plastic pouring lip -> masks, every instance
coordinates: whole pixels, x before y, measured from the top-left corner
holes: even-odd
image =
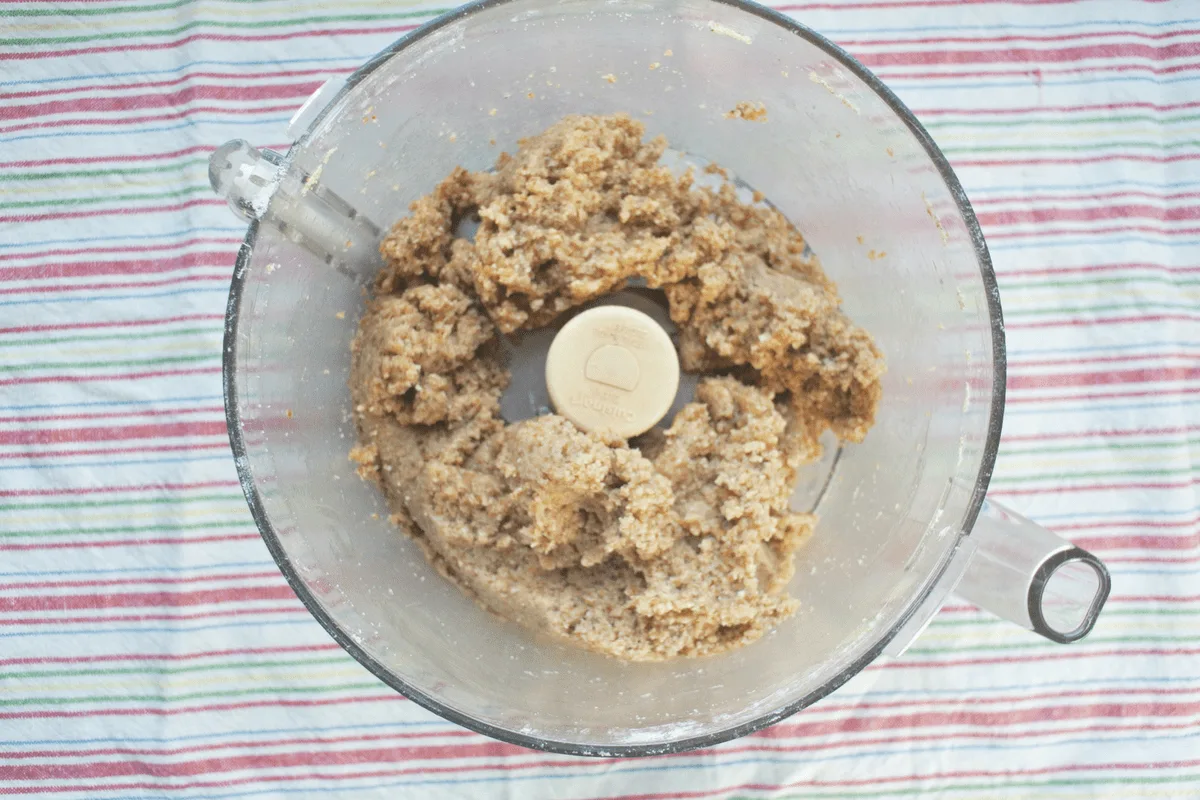
[[[879,639],[818,688],[798,700],[770,710],[749,721],[724,727],[706,734],[667,741],[647,742],[642,739],[626,744],[595,744],[554,740],[533,735],[523,730],[497,727],[449,705],[409,684],[373,657],[335,621],[305,583],[281,542],[280,537],[266,511],[247,458],[247,443],[239,407],[237,378],[238,328],[246,277],[260,227],[257,219],[251,222],[238,257],[227,305],[223,363],[224,396],[230,440],[241,483],[252,514],[266,544],[294,591],[327,633],[380,680],[431,711],[471,730],[525,747],[573,755],[636,756],[670,753],[710,746],[760,730],[829,695],[884,652],[889,642],[921,611],[923,602],[934,594],[950,561],[949,557],[927,577],[907,609]],[[980,511],[996,458],[1004,408],[1006,366],[1004,332],[996,280],[983,236],[965,193],[944,156],[911,112],[882,82],[846,52],[818,34],[775,11],[741,0],[712,0],[775,25],[813,45],[872,90],[904,124],[923,149],[952,196],[970,238],[983,282],[991,331],[993,381],[988,424],[978,473],[961,526],[969,532]],[[438,17],[379,53],[353,74],[326,108],[332,107],[377,68],[412,45],[465,18],[518,0],[481,0]],[[308,130],[295,144],[303,144],[323,122],[324,110],[312,117]]]

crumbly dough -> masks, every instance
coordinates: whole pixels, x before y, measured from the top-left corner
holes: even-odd
[[[793,226],[766,204],[741,202],[728,182],[713,191],[658,164],[665,140],[643,141],[643,126],[625,115],[568,117],[499,160],[490,174],[456,170],[394,226],[380,248],[386,262],[353,344],[351,384],[360,442],[350,455],[387,496],[394,522],[416,541],[437,568],[489,610],[542,632],[619,658],[642,661],[717,653],[753,641],[797,608],[785,589],[793,574],[793,555],[813,529],[814,517],[790,511],[788,501],[799,468],[820,454],[817,438],[828,428],[845,441],[860,441],[874,420],[884,363],[870,336],[841,313],[836,290]],[[694,398],[670,423],[630,442],[583,432],[557,414],[506,424],[498,408],[508,377],[498,344],[500,335],[546,325],[568,310],[620,288],[633,278],[664,291],[679,332],[681,366],[704,375]],[[461,220],[479,218],[474,241],[454,236]]]

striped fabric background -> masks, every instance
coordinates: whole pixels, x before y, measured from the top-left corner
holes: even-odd
[[[1134,0],[826,0],[780,6],[849,49],[900,93],[945,149],[972,198],[993,252],[1009,323],[1010,401],[994,496],[1106,558],[1114,573],[1113,600],[1093,636],[1079,646],[1056,647],[962,605],[947,608],[902,660],[867,672],[864,682],[760,734],[704,752],[632,762],[560,758],[497,743],[445,723],[383,687],[330,641],[288,589],[258,538],[234,476],[219,394],[221,322],[232,262],[244,229],[208,190],[204,162],[211,147],[235,136],[278,148],[290,113],[330,73],[344,73],[440,9],[393,0],[73,0],[0,3],[0,793],[114,797],[617,798],[647,800],[801,797],[1200,797],[1200,441],[1200,2]]]

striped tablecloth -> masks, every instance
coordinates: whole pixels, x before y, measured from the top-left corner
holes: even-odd
[[[344,73],[439,10],[390,0],[75,0],[59,3],[22,0],[0,4],[0,790],[68,797],[667,798],[1064,797],[1200,797],[1200,521],[1197,497],[1200,366],[1200,2],[1021,0],[819,0],[782,8],[845,46],[885,79],[924,121],[959,171],[991,245],[1007,314],[1010,352],[1009,407],[994,496],[1104,557],[1115,581],[1107,613],[1086,643],[1060,648],[964,606],[948,607],[901,661],[872,671],[863,691],[842,692],[763,733],[704,752],[645,760],[582,760],[522,750],[456,728],[392,693],[332,643],[286,587],[254,528],[235,479],[220,401],[222,311],[242,227],[207,187],[206,152],[231,137],[277,145],[291,111],[330,73]]]

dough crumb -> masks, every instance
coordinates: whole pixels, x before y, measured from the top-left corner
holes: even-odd
[[[870,336],[842,314],[836,290],[796,229],[769,205],[743,203],[719,165],[706,170],[725,179],[718,189],[703,187],[659,164],[667,142],[645,139],[642,123],[620,115],[569,117],[499,157],[491,173],[457,169],[392,227],[379,248],[385,260],[352,345],[350,382],[359,442],[349,453],[361,478],[377,483],[388,501],[391,521],[416,541],[437,571],[496,614],[560,640],[634,662],[716,654],[753,642],[797,609],[786,588],[794,573],[794,555],[814,531],[815,517],[790,510],[789,500],[799,469],[820,455],[819,436],[828,429],[847,441],[860,441],[874,420],[884,363]],[[570,310],[624,287],[632,280],[665,294],[684,370],[702,374],[694,398],[662,426],[629,441],[582,431],[556,413],[508,424],[500,417],[500,398],[510,378],[499,343],[504,334],[543,327]],[[454,231],[464,219],[479,220],[473,239],[457,238]]]
[[[752,38],[722,24],[715,21],[709,21],[709,30],[714,33],[734,39],[748,45],[752,43]]]
[[[741,101],[732,109],[724,114],[725,118],[730,119],[738,119],[755,122],[763,122],[767,121],[767,111],[766,107],[763,103],[759,103],[747,101]]]

